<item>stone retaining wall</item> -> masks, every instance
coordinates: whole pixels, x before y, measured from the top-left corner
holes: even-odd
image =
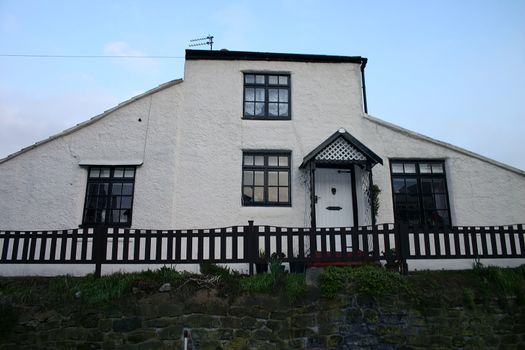
[[[185,301],[171,293],[160,293],[131,297],[105,310],[91,309],[76,305],[49,311],[37,306],[16,306],[18,320],[8,335],[1,340],[0,350],[21,349],[182,349],[183,330],[188,330],[188,350],[280,349],[383,349],[412,348],[417,349],[440,348],[471,349],[525,349],[525,307],[513,304],[503,310],[496,302],[487,306],[477,305],[471,310],[460,307],[415,309],[394,298],[378,303],[361,299],[353,295],[340,295],[332,300],[323,300],[313,296],[300,305],[290,306],[287,301],[277,297],[263,296],[243,296],[231,302],[216,296],[213,291],[200,291]]]

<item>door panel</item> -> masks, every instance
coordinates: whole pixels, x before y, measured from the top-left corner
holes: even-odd
[[[347,169],[331,169],[319,168],[315,170],[315,194],[317,198],[316,209],[316,223],[317,227],[348,227],[353,226],[352,186],[351,185],[351,172]]]

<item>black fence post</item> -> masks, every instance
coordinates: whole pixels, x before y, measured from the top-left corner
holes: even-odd
[[[404,224],[395,224],[396,228],[395,233],[396,231],[396,250],[398,251],[401,268],[401,273],[407,276],[409,269],[408,271],[408,266],[407,259],[409,255],[410,251],[409,242],[409,232],[408,225]]]
[[[92,252],[93,257],[95,262],[95,277],[100,279],[101,275],[101,267],[102,263],[105,259],[107,242],[106,244],[108,230],[108,226],[96,226],[94,229]]]
[[[249,275],[252,276],[254,271],[253,270],[255,261],[256,263],[256,257],[255,252],[256,248],[254,236],[254,221],[249,219],[247,229],[248,255],[249,271]]]

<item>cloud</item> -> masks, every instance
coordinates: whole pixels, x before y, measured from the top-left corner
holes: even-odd
[[[13,92],[0,88],[0,136],[0,159],[21,149],[51,136],[90,118],[116,105],[119,101],[115,96],[98,92],[82,92],[74,94],[39,97],[18,91]]]
[[[112,60],[114,64],[134,72],[141,73],[146,73],[150,74],[159,70],[159,60],[146,58],[116,58]],[[114,41],[105,44],[103,49],[104,55],[117,56],[147,56],[147,54],[137,49],[130,47],[125,41]]]

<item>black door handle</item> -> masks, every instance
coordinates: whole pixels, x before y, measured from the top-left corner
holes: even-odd
[[[328,210],[338,211],[342,209],[342,207],[338,206],[329,206],[325,208]]]

